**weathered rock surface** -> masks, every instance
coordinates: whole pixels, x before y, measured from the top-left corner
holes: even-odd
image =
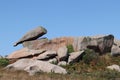
[[[30,59],[20,59],[14,63],[9,65],[6,67],[5,68],[5,69],[12,70],[24,70],[24,69],[32,64],[33,64],[34,60]]]
[[[115,45],[120,47],[120,40],[114,39],[114,45]]]
[[[114,36],[113,35],[109,35],[107,36],[96,38],[85,37],[81,43],[81,50],[83,50],[87,48],[89,48],[95,50],[95,51],[100,53],[101,54],[108,53],[106,52],[111,52],[112,45],[114,44]]]
[[[38,55],[46,51],[47,50],[40,49],[42,50],[31,50],[27,48],[22,48],[24,49],[21,49],[10,54],[10,56],[9,54],[7,58],[10,59],[14,59],[27,58],[31,58],[36,55]]]
[[[34,75],[36,72],[43,72],[52,73],[50,72],[62,74],[67,74],[67,71],[63,68],[59,66],[52,64],[51,64],[47,62],[40,61],[36,61],[36,63],[33,63],[33,64],[29,66],[24,69],[25,71],[29,72],[29,73]],[[33,68],[34,67],[36,68]],[[34,69],[31,69],[32,68]]]
[[[17,45],[22,43],[28,41],[34,40],[42,36],[47,33],[47,30],[41,26],[39,27],[38,27],[26,33],[19,41],[14,44],[14,46],[18,46]]]
[[[43,49],[56,51],[61,47],[69,45],[73,45],[73,47],[75,51],[84,50],[88,48],[95,50],[95,51],[100,53],[103,54],[107,52],[110,52],[111,50],[111,48],[114,42],[114,36],[112,35],[106,35],[108,36],[96,37],[63,37],[57,38],[50,40],[46,39],[36,40],[26,42],[26,44],[23,44],[24,46],[32,49]]]
[[[28,41],[24,43],[23,44],[24,47],[28,47],[28,48],[37,50],[41,49],[50,50],[57,51],[60,47],[65,46],[66,46],[73,43],[73,39],[75,38],[71,37],[59,37],[61,38],[57,38],[49,40],[47,38],[34,40],[30,41]]]
[[[70,63],[68,64],[78,62],[81,58],[82,57],[82,53],[85,51],[79,51],[77,52],[73,52],[68,55],[70,55],[68,59],[68,63]]]
[[[73,47],[75,51],[77,51],[81,50],[82,45],[81,44],[81,43],[85,37],[75,37],[73,43]]]
[[[115,64],[107,67],[107,68],[111,70],[115,70],[119,72],[120,72],[120,66],[119,66]]]
[[[9,59],[13,59],[13,58],[17,59],[26,58],[30,58],[34,57],[34,59],[42,59],[40,60],[50,58],[52,58],[50,57],[57,58],[59,63],[59,61],[68,61],[68,55],[66,46],[69,45],[73,45],[74,50],[76,51],[80,51],[84,50],[88,48],[92,49],[97,52],[103,54],[108,52],[112,52],[112,54],[119,54],[120,52],[119,45],[119,41],[114,41],[114,37],[111,35],[107,35],[109,36],[97,37],[74,37],[76,38],[72,37],[65,37],[57,38],[50,40],[49,40],[46,38],[39,39],[25,42],[23,44],[25,48],[22,49],[14,52],[6,57]],[[54,55],[48,55],[48,53],[41,54],[46,51],[56,51],[56,55],[54,52]],[[57,57],[53,57],[55,56],[57,55]],[[116,45],[117,43],[117,47]],[[113,46],[114,45],[116,46]]]
[[[5,69],[19,70],[24,70],[28,72],[32,75],[33,75],[38,72],[45,72],[50,73],[51,72],[63,74],[67,74],[67,71],[63,68],[59,66],[52,64],[50,64],[50,63],[38,60],[28,59],[21,59],[12,64],[8,65]]]
[[[36,59],[43,60],[49,59],[50,58],[54,58],[56,55],[57,57],[57,55],[56,51],[47,51],[43,53],[36,57]]]
[[[27,41],[23,43],[23,47],[28,47],[26,48],[37,50],[43,48],[43,46],[47,43],[51,42],[46,38],[41,38],[39,39],[34,40],[30,41]],[[49,49],[45,48],[44,49],[48,50]]]
[[[66,61],[68,57],[67,48],[66,46],[62,46],[64,47],[60,47],[57,52],[58,57],[58,61]]]
[[[55,38],[50,40],[46,38],[43,38],[37,39],[47,33],[47,30],[44,28],[40,26],[26,33],[19,41],[14,44],[14,46],[17,46],[19,44],[23,44],[23,49],[16,51],[6,57],[16,63],[11,64],[6,67],[7,69],[24,70],[28,72],[32,75],[33,75],[38,72],[45,72],[49,73],[50,72],[66,74],[67,72],[66,70],[59,66],[58,65],[66,65],[72,63],[78,62],[82,57],[85,49],[86,50],[88,48],[93,50],[98,53],[103,54],[110,52],[111,52],[112,55],[120,55],[120,41],[115,39],[113,35],[102,35],[98,36],[80,37],[65,37]],[[117,65],[113,65],[112,68],[109,65],[107,68],[115,69],[119,71],[120,70],[118,66]],[[71,48],[68,48],[69,45],[72,45],[73,49],[72,50],[74,49],[74,52],[68,54],[68,50],[69,52]],[[45,61],[40,61],[40,60],[44,60]],[[56,64],[58,64],[57,65],[53,65]],[[53,63],[55,64],[50,64]],[[16,61],[17,60],[19,61]]]
[[[119,56],[120,54],[120,40],[114,39],[114,43],[111,49],[111,55],[115,56]]]
[[[114,44],[114,36],[112,35],[107,35],[109,36],[104,36],[104,37],[99,39],[98,37],[98,43],[99,45],[98,46],[101,54],[108,53],[106,52],[111,52],[112,45]]]
[[[113,45],[111,51],[111,55],[116,56],[120,55],[120,47],[116,45]]]

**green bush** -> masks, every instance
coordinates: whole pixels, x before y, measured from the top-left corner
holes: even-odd
[[[99,56],[97,53],[94,53],[96,52],[90,49],[86,49],[85,51],[85,55],[84,53],[82,60],[87,64],[91,64],[90,63],[96,64],[98,60]]]
[[[74,49],[72,44],[68,44],[70,45],[67,45],[68,53],[70,53],[74,52]]]
[[[5,58],[0,58],[0,67],[4,67],[8,65],[9,64],[9,60]]]

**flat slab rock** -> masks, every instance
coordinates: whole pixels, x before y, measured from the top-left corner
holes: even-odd
[[[38,50],[31,50],[25,47],[26,48],[23,48],[19,50],[15,51],[9,55],[8,56],[7,58],[10,59],[16,59],[23,58],[31,56],[38,55],[46,51],[47,50],[42,49]]]

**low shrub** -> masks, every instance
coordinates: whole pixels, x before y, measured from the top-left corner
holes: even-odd
[[[82,59],[84,63],[89,64],[91,63],[96,64],[98,60],[99,56],[99,54],[95,53],[96,52],[90,49],[86,49],[85,51]]]
[[[70,45],[67,45],[68,53],[70,53],[74,52],[74,49],[72,44],[68,44]]]
[[[0,67],[4,67],[8,65],[9,64],[9,60],[5,58],[0,58]]]

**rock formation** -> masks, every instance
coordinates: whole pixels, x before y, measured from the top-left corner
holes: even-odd
[[[106,52],[111,52],[111,48],[113,44],[114,40],[114,36],[112,35],[109,35],[105,36],[96,38],[88,37],[64,37],[56,38],[51,40],[45,39],[47,38],[43,39],[40,39],[26,42],[22,45],[25,47],[29,47],[28,48],[37,50],[40,49],[52,50],[56,51],[61,47],[69,45],[72,45],[75,51],[84,50],[88,48],[95,50],[95,51],[100,53],[101,54],[108,53]]]
[[[72,63],[74,63],[80,61],[83,55],[84,51],[84,50],[88,49],[92,49],[93,50],[101,55],[103,55],[109,52],[110,54],[110,51],[112,55],[120,54],[120,41],[116,40],[115,40],[113,35],[104,35],[100,36],[76,37],[63,37],[55,38],[50,40],[46,38],[43,38],[37,39],[48,32],[47,31],[46,29],[42,27],[39,27],[27,33],[16,43],[15,42],[15,46],[22,43],[24,48],[23,48],[20,50],[16,51],[12,53],[7,57],[13,64],[10,65],[6,68],[15,67],[17,67],[14,69],[18,69],[20,65],[14,66],[14,64],[14,62],[20,59],[22,59],[21,61],[19,61],[16,63],[15,64],[21,64],[24,63],[22,67],[19,68],[20,69],[24,70],[30,73],[31,74],[42,71],[43,72],[50,72],[52,71],[56,73],[61,73],[66,74],[67,73],[66,70],[65,70],[58,66],[57,65],[66,65]],[[69,49],[68,47],[70,44],[73,48],[73,51],[75,52],[69,53],[68,54]],[[43,67],[49,67],[47,66],[51,65],[52,67],[46,71],[44,70],[47,70],[48,69]],[[20,63],[23,59],[23,62],[25,58],[25,62]],[[51,63],[57,64],[56,65],[52,65]],[[31,66],[28,66],[30,62]],[[59,69],[62,71],[62,72],[59,71]],[[38,64],[35,63],[37,62]],[[27,66],[26,64],[27,62]],[[49,65],[47,65],[48,63]],[[36,61],[33,61],[34,60]],[[42,62],[43,61],[45,62]]]

